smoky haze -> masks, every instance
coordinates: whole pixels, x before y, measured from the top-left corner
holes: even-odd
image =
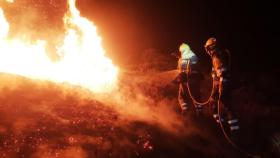
[[[146,8],[144,4],[136,7],[136,11],[150,11],[141,16],[131,17],[125,11],[120,13],[119,10],[129,10],[131,14],[135,12],[128,0],[126,5],[121,5],[116,2],[112,3],[111,9],[105,10],[108,3],[97,1],[81,1],[77,4],[82,8],[87,8],[81,13],[97,20],[100,32],[105,36],[104,45],[109,54],[121,63],[125,61],[129,63],[128,70],[123,69],[120,75],[119,86],[117,90],[107,95],[94,94],[86,89],[65,84],[57,84],[45,81],[36,81],[17,76],[6,74],[1,74],[0,79],[1,83],[0,110],[0,153],[1,157],[56,157],[132,157],[241,157],[239,152],[233,149],[223,138],[219,128],[207,117],[201,121],[197,121],[191,117],[183,120],[180,116],[177,104],[177,85],[168,85],[177,73],[172,71],[168,76],[154,75],[159,72],[152,71],[148,74],[145,70],[153,68],[153,66],[142,64],[146,61],[160,67],[161,63],[152,59],[159,59],[159,55],[168,56],[169,60],[165,61],[161,70],[175,70],[176,60],[170,59],[169,53],[175,50],[180,42],[187,40],[194,49],[203,58],[201,47],[203,40],[216,33],[212,29],[199,32],[206,26],[199,23],[199,18],[193,17],[192,27],[185,27],[175,21],[167,21],[162,17],[153,22],[153,18],[146,20],[151,10],[158,14],[165,12],[164,17],[168,17],[168,3],[163,3],[163,10],[155,10],[155,4]],[[250,151],[272,157],[272,153],[279,153],[279,125],[278,121],[279,108],[272,100],[275,94],[271,93],[267,96],[261,90],[269,91],[276,86],[272,84],[276,80],[267,76],[252,78],[249,83],[244,76],[240,75],[241,85],[235,91],[235,103],[240,111],[245,131],[243,138],[249,142],[243,146]],[[38,39],[44,39],[49,41],[48,52],[51,58],[55,59],[55,45],[60,43],[64,33],[62,18],[66,10],[66,4],[64,0],[59,1],[17,0],[12,4],[1,1],[1,5],[5,11],[7,19],[11,25],[10,38],[20,37],[32,42]],[[248,33],[245,38],[234,36],[235,32],[225,29],[228,33],[218,35],[229,43],[243,39],[234,49],[238,58],[242,56],[243,52],[250,52],[237,62],[249,69],[246,62],[254,51],[251,52],[250,48],[242,49],[247,45],[260,45],[253,42],[250,35],[258,31],[258,29]],[[101,9],[93,11],[97,14],[90,13],[91,5],[85,6],[88,2],[92,3],[97,2],[96,7]],[[173,32],[175,25],[180,27],[179,32]],[[263,48],[261,49],[254,48],[258,53],[265,52]],[[108,18],[102,22],[103,17],[94,15],[103,15]],[[147,60],[146,51],[152,60]],[[244,33],[252,27],[246,27]],[[180,34],[183,30],[191,30]],[[205,15],[200,9],[199,14]],[[163,27],[167,22],[169,27]],[[259,54],[257,58],[263,59]],[[178,10],[174,7],[171,11]],[[238,16],[233,20],[238,21]],[[164,61],[164,56],[159,60]],[[200,7],[206,7],[206,3]],[[156,14],[150,17],[158,17]],[[212,24],[210,28],[216,28]],[[196,27],[199,31],[193,31]],[[251,71],[257,71],[259,67]],[[242,31],[241,26],[237,29]],[[189,5],[189,9],[194,6]],[[116,10],[111,10],[116,6]],[[269,63],[267,67],[272,67]]]

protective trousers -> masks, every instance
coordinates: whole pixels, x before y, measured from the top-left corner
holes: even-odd
[[[227,82],[224,82],[219,79],[220,80],[215,80],[214,78],[213,83],[213,95],[211,96],[209,104],[213,114],[214,119],[219,123],[220,120],[223,122],[223,121],[227,121],[228,126],[229,124],[230,131],[235,131],[239,129],[239,120],[238,120],[236,115],[232,112],[234,111],[232,107],[230,95],[231,91],[231,84],[227,79]],[[220,115],[221,116],[219,116],[218,112],[218,108],[221,108],[219,109]],[[221,107],[218,107],[218,100],[219,102],[219,106]]]
[[[180,105],[182,111],[184,111],[188,109],[192,106],[196,108],[198,111],[202,110],[202,106],[198,106],[194,105],[192,99],[190,95],[196,99],[200,99],[200,84],[201,86],[200,82],[202,78],[201,74],[197,73],[195,73],[189,74],[188,78],[187,80],[187,75],[188,74],[185,73],[181,74],[181,76],[182,78],[179,87],[178,97],[178,101]],[[188,84],[190,89],[191,94],[189,94],[188,87],[187,88]]]

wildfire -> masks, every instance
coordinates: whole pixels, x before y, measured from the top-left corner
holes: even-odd
[[[57,53],[60,57],[60,60],[55,62],[48,57],[46,51],[46,41],[42,41],[38,40],[35,44],[31,44],[20,39],[8,39],[9,28],[9,24],[5,18],[3,10],[0,7],[0,72],[9,73],[36,79],[48,80],[61,83],[64,82],[84,87],[96,92],[108,92],[116,86],[118,69],[109,58],[105,57],[105,52],[101,44],[101,39],[96,32],[96,28],[92,22],[85,18],[80,16],[80,12],[75,5],[76,0],[68,0],[68,11],[63,19],[66,32],[62,46],[57,46]],[[14,2],[10,0],[9,2]]]

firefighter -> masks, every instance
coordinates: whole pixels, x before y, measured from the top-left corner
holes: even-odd
[[[233,111],[230,99],[231,87],[231,61],[230,52],[226,49],[222,49],[216,39],[217,38],[209,38],[206,42],[204,47],[208,55],[210,55],[212,62],[212,70],[211,74],[213,79],[213,85],[214,83],[213,90],[213,95],[211,96],[209,104],[212,110],[214,119],[215,119],[218,124],[221,119],[221,122],[227,121],[225,122],[230,126],[228,126],[232,134],[238,132],[239,128],[239,121]],[[220,105],[222,110],[220,110],[220,117],[218,114],[218,100],[220,97]]]
[[[198,84],[199,78],[200,77],[198,69],[198,58],[193,52],[190,48],[188,44],[184,43],[182,43],[179,47],[180,56],[179,57],[178,62],[178,66],[179,74],[176,79],[179,84],[178,100],[181,110],[182,114],[185,115],[189,110],[191,105],[193,104],[189,95],[187,87],[188,83],[191,89],[192,87],[192,92],[194,96],[199,97],[200,97],[200,84]],[[197,112],[201,112],[202,110],[202,106],[195,106]],[[188,76],[188,82],[187,79],[187,74]],[[188,68],[188,64],[189,62],[189,66]]]

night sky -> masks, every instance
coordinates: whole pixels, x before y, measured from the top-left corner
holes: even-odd
[[[208,58],[203,50],[203,46],[206,40],[210,37],[215,37],[231,50],[236,63],[242,71],[249,72],[274,72],[278,65],[277,57],[279,50],[277,47],[279,32],[277,22],[277,18],[279,21],[279,15],[274,3],[267,1],[245,1],[237,0],[233,1],[215,0],[208,1],[198,0],[166,0],[162,1],[148,0],[80,0],[77,2],[82,14],[92,19],[97,26],[100,33],[103,39],[103,43],[109,55],[118,62],[132,62],[137,59],[137,54],[141,53],[146,49],[153,48],[165,53],[169,53],[177,49],[179,45],[183,42],[189,43],[191,47],[201,58],[206,59]]]

